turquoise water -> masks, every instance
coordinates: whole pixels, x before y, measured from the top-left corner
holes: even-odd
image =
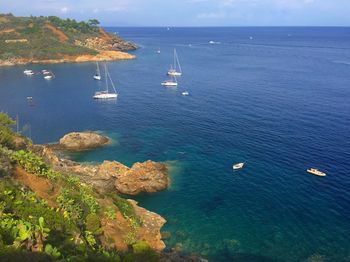
[[[108,28],[141,45],[136,60],[108,63],[110,73],[115,81],[119,94],[117,101],[93,101],[91,97],[101,84],[91,79],[95,69],[94,63],[30,66],[33,70],[52,69],[57,77],[51,81],[46,81],[40,76],[25,78],[22,73],[24,67],[0,68],[0,109],[14,116],[18,115],[25,134],[30,135],[36,143],[54,142],[65,133],[76,130],[98,130],[112,137],[115,143],[102,149],[72,156],[75,160],[98,162],[107,159],[120,161],[128,165],[149,159],[167,162],[171,168],[172,183],[169,190],[151,195],[143,195],[136,198],[141,205],[160,214],[169,221],[162,230],[172,233],[166,243],[169,249],[176,246],[185,252],[203,255],[214,261],[302,261],[316,254],[324,256],[330,261],[348,261],[350,254],[350,160],[350,28],[172,28],[169,32],[163,28]],[[184,74],[179,80],[179,88],[167,89],[159,83],[166,79],[165,73],[172,60],[173,47],[177,49]],[[309,167],[315,167],[328,173],[326,178],[315,177],[304,172]],[[246,168],[237,172],[232,172],[232,163],[246,161]],[[28,106],[26,96],[32,96],[34,106]],[[191,94],[185,97],[180,94],[187,89]],[[215,45],[208,44],[210,40],[222,43]],[[162,54],[155,54],[159,46]]]

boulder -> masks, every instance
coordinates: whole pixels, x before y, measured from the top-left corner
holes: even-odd
[[[93,132],[73,132],[68,134],[67,134],[59,140],[59,146],[63,149],[71,151],[80,151],[92,149],[103,146],[109,143],[110,142],[109,138]]]
[[[135,195],[141,192],[151,193],[156,192],[163,190],[167,188],[170,182],[167,173],[167,169],[166,165],[148,160],[148,161],[141,163],[136,163],[129,169],[124,172],[120,173],[116,178],[115,186],[117,190],[121,193],[131,195]]]

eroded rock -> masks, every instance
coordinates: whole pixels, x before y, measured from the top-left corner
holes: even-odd
[[[167,188],[170,182],[169,178],[167,174],[167,168],[165,164],[159,163],[154,162],[150,160],[142,163],[136,163],[128,170],[119,174],[116,179],[115,186],[118,191],[124,194],[135,195],[141,192],[145,192],[150,193],[157,192],[163,190]]]
[[[80,151],[92,149],[103,146],[109,143],[110,142],[109,138],[93,132],[73,132],[68,134],[67,134],[59,140],[59,146],[63,149],[71,151]]]

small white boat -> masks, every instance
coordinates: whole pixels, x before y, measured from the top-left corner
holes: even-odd
[[[54,77],[51,75],[45,75],[44,78],[46,80],[50,80]]]
[[[101,76],[99,75],[95,75],[92,77],[96,80],[101,80]]]
[[[171,79],[170,80],[166,80],[161,83],[162,86],[170,86],[168,87],[172,86],[176,86],[179,84],[177,82]]]
[[[222,42],[209,41],[209,44],[220,44]]]
[[[189,94],[189,92],[187,91],[185,91],[183,92],[182,93],[183,96],[188,96]]]
[[[28,76],[34,75],[34,72],[31,70],[27,70],[27,69],[23,71],[24,74]]]
[[[310,168],[311,169],[307,169],[307,172],[314,175],[323,177],[326,176],[326,173],[319,171],[318,169]]]
[[[161,52],[160,47],[157,51],[157,54],[160,54]]]
[[[238,163],[233,165],[233,170],[235,170],[242,169],[244,165],[244,163]]]

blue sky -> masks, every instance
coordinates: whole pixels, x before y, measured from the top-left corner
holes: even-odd
[[[170,0],[56,0],[0,0],[0,13],[11,12],[16,15],[54,15],[82,20],[93,18],[100,20],[102,25],[129,26],[294,26],[315,26],[320,25],[337,26],[350,26],[350,0]]]

